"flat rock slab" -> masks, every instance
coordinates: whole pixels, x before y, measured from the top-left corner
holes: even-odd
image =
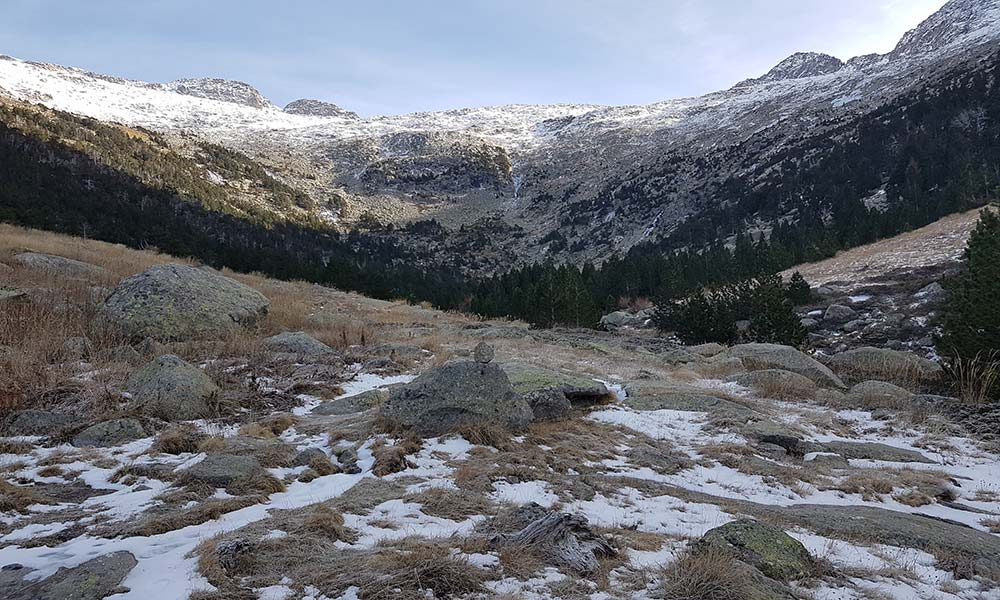
[[[314,409],[311,414],[325,416],[354,414],[375,408],[381,404],[388,398],[389,394],[388,390],[374,389],[362,393],[323,402]]]
[[[116,419],[98,423],[83,430],[73,438],[72,445],[79,447],[107,447],[116,446],[148,436],[141,423],[135,419],[125,418],[127,419]]]
[[[137,564],[135,557],[129,552],[116,552],[90,560],[72,568],[63,568],[47,578],[40,581],[27,581],[23,578],[30,573],[29,569],[6,566],[0,571],[0,596],[6,600],[101,600],[120,591],[121,583]]]
[[[975,574],[996,579],[1000,576],[1000,537],[962,525],[915,513],[907,513],[865,506],[796,505],[782,508],[759,507],[760,511],[774,514],[780,518],[811,530],[820,535],[842,539],[868,542],[874,540],[884,545],[914,548],[951,559],[963,560]]]
[[[6,423],[6,433],[17,436],[50,436],[78,420],[74,416],[39,410],[29,409],[13,412]]]
[[[101,267],[84,262],[54,255],[32,252],[25,252],[13,256],[14,260],[24,266],[35,269],[47,271],[55,274],[70,277],[109,276],[110,272]]]
[[[226,487],[238,480],[250,478],[262,472],[263,468],[258,460],[252,456],[242,456],[214,453],[208,455],[205,459],[184,471],[185,476],[195,481],[206,483],[218,487]]]
[[[919,452],[914,450],[899,448],[885,444],[868,442],[833,441],[816,444],[810,444],[810,446],[817,446],[821,449],[810,448],[810,451],[823,451],[837,454],[848,459],[860,459],[877,460],[893,462],[906,462],[932,464],[936,462]]]
[[[624,404],[636,410],[673,410],[693,412],[716,413],[723,412],[746,416],[754,414],[750,408],[710,394],[705,389],[680,383],[648,381],[631,382],[625,386],[626,396]]]

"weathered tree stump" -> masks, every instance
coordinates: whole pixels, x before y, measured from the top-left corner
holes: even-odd
[[[500,546],[513,546],[523,548],[533,553],[548,564],[570,568],[580,574],[591,574],[599,568],[599,559],[617,555],[616,550],[601,536],[590,529],[587,519],[580,515],[552,512],[540,517],[515,533],[499,534],[492,539],[493,544]]]

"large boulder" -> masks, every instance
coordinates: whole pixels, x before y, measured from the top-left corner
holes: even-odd
[[[264,343],[268,349],[277,352],[305,356],[323,356],[337,353],[334,349],[306,333],[300,332],[286,332],[267,338]]]
[[[121,587],[122,582],[137,564],[137,560],[130,552],[120,551],[94,558],[71,568],[61,568],[49,577],[39,580],[30,577],[30,570],[16,565],[6,565],[0,573],[0,595],[6,600],[101,600],[124,591]]]
[[[844,382],[827,367],[793,347],[775,344],[757,343],[749,343],[735,346],[725,351],[724,355],[728,357],[739,358],[747,370],[752,371],[771,369],[780,369],[793,372],[808,378],[821,387],[846,389]]]
[[[102,306],[102,314],[136,338],[150,337],[160,340],[182,340],[218,338],[258,322],[267,312],[269,301],[256,290],[209,269],[179,264],[163,264],[121,281]]]
[[[149,362],[130,376],[126,383],[126,389],[131,393],[135,407],[145,414],[170,421],[177,420],[189,420],[210,416],[210,403],[220,394],[220,390],[205,372],[174,355],[163,355]]]
[[[72,445],[79,447],[106,447],[117,446],[147,436],[139,420],[128,418],[105,421],[98,423],[83,430],[73,438]]]
[[[846,396],[846,401],[853,405],[869,408],[878,407],[901,407],[913,396],[911,392],[893,384],[885,382],[868,380],[857,384],[852,387]]]
[[[35,269],[49,272],[54,275],[77,278],[100,276],[109,276],[110,272],[101,267],[87,263],[59,256],[33,252],[24,252],[13,256],[14,260],[24,266]]]
[[[649,322],[650,318],[648,314],[644,313],[633,314],[625,311],[616,311],[602,316],[599,322],[603,329],[610,331],[614,331],[623,327],[636,328],[641,328],[646,326]]]
[[[871,379],[905,384],[921,381],[935,380],[941,377],[943,370],[940,364],[908,352],[872,347],[863,347],[835,354],[825,361],[835,372],[852,380],[866,380]]]
[[[425,372],[408,385],[397,387],[380,407],[380,414],[393,423],[426,436],[438,436],[467,425],[492,425],[514,430],[524,428],[532,419],[531,410],[527,403],[515,390],[503,369],[494,363],[485,364],[472,361],[459,361],[445,364]]]
[[[813,399],[817,392],[817,384],[812,380],[800,374],[780,369],[767,369],[758,371],[753,371],[730,378],[729,380],[752,389],[761,396],[767,398],[790,400]]]
[[[813,558],[802,544],[779,529],[752,519],[742,519],[725,524],[709,531],[697,542],[696,549],[714,548],[733,555],[735,559],[752,566],[768,577],[781,581],[786,581],[804,578],[814,573],[816,564]]]

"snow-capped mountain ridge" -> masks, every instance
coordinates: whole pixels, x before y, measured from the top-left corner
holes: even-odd
[[[362,118],[334,104],[312,100],[299,100],[281,110],[246,83],[207,79],[157,84],[100,75],[71,68],[0,57],[0,87],[7,95],[90,117],[171,132],[191,133],[251,154],[279,173],[290,159],[303,166],[303,173],[287,175],[291,182],[319,195],[332,194],[349,199],[341,217],[347,222],[368,213],[386,221],[433,217],[449,224],[467,223],[495,213],[541,238],[575,216],[562,213],[572,204],[604,197],[608,181],[634,178],[650,166],[673,160],[678,165],[669,184],[657,182],[665,206],[654,214],[659,228],[668,229],[691,213],[705,175],[691,167],[711,154],[717,178],[743,173],[756,162],[752,156],[728,164],[727,152],[757,138],[777,140],[759,149],[762,157],[805,135],[814,135],[821,123],[870,111],[993,47],[1000,41],[1000,0],[954,0],[903,37],[893,52],[842,60],[825,54],[801,51],[785,59],[764,75],[706,95],[631,106],[580,104],[495,106]],[[631,211],[624,191],[614,201],[623,204],[598,216],[620,249],[649,237],[648,205]],[[538,197],[563,199],[548,206],[538,204]]]

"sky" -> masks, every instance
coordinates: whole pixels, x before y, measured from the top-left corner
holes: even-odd
[[[184,77],[219,77],[249,82],[279,106],[299,98],[322,99],[367,116],[517,103],[641,104],[711,92],[763,73],[795,51],[819,51],[843,58],[891,50],[901,36],[943,5],[943,0],[551,0],[12,0],[3,0],[0,28],[0,53],[146,81],[167,81]]]

